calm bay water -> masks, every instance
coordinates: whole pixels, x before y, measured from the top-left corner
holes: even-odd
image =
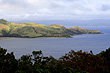
[[[67,53],[72,50],[79,51],[77,50],[81,50],[89,52],[91,49],[95,55],[96,54],[97,54],[102,51],[105,50],[110,47],[110,33],[107,31],[110,31],[110,29],[107,27],[98,28],[100,27],[96,28],[87,28],[90,29],[97,29],[103,32],[105,34],[90,34],[80,35],[72,36],[75,38],[16,38],[4,39],[0,39],[0,46],[7,49],[8,52],[14,52],[15,56],[17,59],[21,57],[22,55],[31,54],[32,54],[32,51],[37,51],[42,50],[45,57],[46,56],[50,56],[50,55],[56,58],[57,59],[62,56],[66,53]]]

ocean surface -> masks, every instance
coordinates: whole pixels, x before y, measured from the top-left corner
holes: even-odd
[[[100,53],[100,52],[105,50],[110,47],[110,27],[108,26],[103,26],[101,27],[84,27],[82,28],[97,30],[99,30],[104,33],[102,34],[91,34],[77,35],[72,37],[74,38],[16,38],[4,39],[0,39],[0,46],[8,50],[6,51],[9,52],[14,52],[14,54],[16,58],[17,59],[21,57],[23,55],[32,54],[32,51],[38,51],[42,50],[44,56],[52,56],[57,59],[60,58],[60,57],[65,55],[65,53],[67,53],[72,50],[79,51],[77,50],[87,51],[85,52],[90,52],[91,49],[95,55],[96,54]]]

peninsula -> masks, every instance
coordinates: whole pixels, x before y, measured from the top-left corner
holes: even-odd
[[[42,24],[32,23],[33,22],[27,23],[15,23],[9,22],[3,19],[0,19],[0,37],[14,37],[27,38],[31,38],[46,37],[57,37],[61,38],[59,37],[63,38],[61,37],[68,38],[74,36],[72,35],[87,34],[101,34],[101,32],[97,30],[90,30],[84,29],[78,26],[69,28],[67,28],[62,25],[58,25],[54,24],[47,26]]]

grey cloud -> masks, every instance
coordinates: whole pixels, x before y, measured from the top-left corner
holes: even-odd
[[[23,0],[2,0],[1,3],[1,4],[5,4],[4,5],[6,4],[11,5],[24,5],[26,2]]]
[[[99,18],[101,15],[102,17],[108,15],[106,16],[110,16],[110,5],[109,7],[110,1],[104,0],[88,0],[90,1],[86,0],[2,0],[2,2],[0,2],[0,13],[1,17],[3,17],[11,20],[11,18],[15,19],[19,19],[21,20],[30,18],[31,20],[36,19],[42,20],[43,19],[57,19],[55,20],[60,19],[80,19],[85,17],[85,19],[89,19],[94,18],[92,19]],[[100,9],[97,9],[98,8]]]
[[[0,7],[1,10],[4,11],[10,12],[11,11],[15,12],[15,11],[25,10],[28,6],[28,4],[23,0],[2,0],[0,3],[1,6]],[[16,13],[17,13],[18,12],[16,12]]]
[[[2,0],[1,3],[6,4],[14,4],[20,2],[17,0]]]
[[[101,9],[102,11],[106,11],[110,10],[110,5],[102,5]]]

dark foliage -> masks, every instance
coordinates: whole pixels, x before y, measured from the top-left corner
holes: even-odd
[[[102,58],[104,58],[104,63],[105,67],[109,73],[110,73],[110,48],[106,49],[106,51],[102,51],[101,53],[98,54],[101,55]]]
[[[13,52],[9,53],[6,54],[7,50],[0,47],[0,73],[15,73],[17,69],[17,63],[18,65],[16,58],[15,60],[15,55],[14,57]]]
[[[97,55],[94,55],[91,50],[90,53],[84,52],[80,51],[82,50],[76,52],[72,50],[67,54],[64,55],[66,56],[63,56],[58,60],[52,57],[53,56],[47,57],[43,56],[43,55],[42,51],[34,51],[33,50],[32,55],[24,55],[18,60],[16,60],[13,54],[13,52],[11,53],[7,53],[6,54],[7,50],[0,47],[0,73],[110,73],[110,60],[109,55],[110,57],[110,48],[105,51],[102,52]]]

